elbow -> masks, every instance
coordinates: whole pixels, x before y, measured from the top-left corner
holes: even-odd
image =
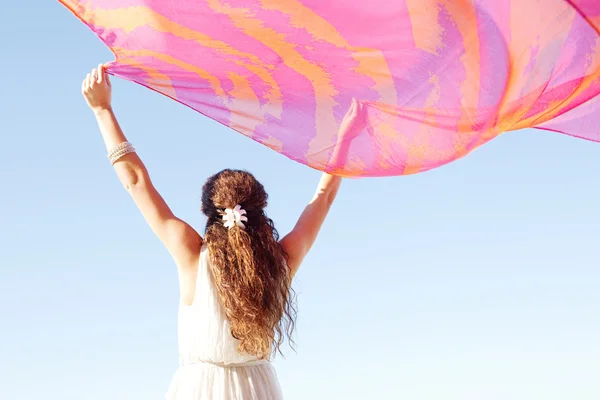
[[[124,181],[122,181],[122,184],[126,191],[130,193],[132,193],[135,187],[137,187],[139,184],[139,179],[136,177],[132,177],[131,179]]]
[[[122,170],[118,172],[119,179],[125,189],[130,193],[137,187],[144,184],[148,180],[147,173],[139,168],[134,168],[127,166]]]

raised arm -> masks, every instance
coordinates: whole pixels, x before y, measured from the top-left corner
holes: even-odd
[[[301,215],[297,223],[291,232],[281,240],[281,244],[288,256],[288,265],[294,275],[314,243],[337,194],[341,184],[341,177],[325,173],[321,178],[314,196]],[[349,110],[342,122],[338,136],[338,143],[333,152],[329,165],[329,169],[334,171],[342,167],[346,162],[350,143],[364,128],[366,123],[365,114],[360,103],[353,101]]]
[[[175,216],[153,185],[146,168],[138,155],[134,152],[130,152],[115,161],[113,165],[118,177],[125,188],[129,192],[138,208],[153,231],[166,247],[174,259],[180,270],[190,266],[195,266],[199,256],[202,240],[199,234],[190,226]],[[82,85],[82,91],[87,102],[95,115],[108,152],[112,151],[128,141],[119,125],[111,106],[111,83],[102,65],[88,74]]]
[[[281,240],[281,244],[288,256],[288,265],[292,272],[292,277],[296,273],[307,253],[308,253],[315,241],[340,187],[342,178],[327,174],[323,174],[313,198],[304,210],[292,231]]]

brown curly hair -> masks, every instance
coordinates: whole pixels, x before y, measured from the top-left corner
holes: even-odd
[[[293,290],[291,286],[291,274],[286,261],[287,257],[279,241],[279,236],[272,220],[267,217],[264,211],[268,196],[262,184],[257,181],[253,175],[245,171],[226,169],[210,177],[204,185],[202,193],[202,211],[208,218],[205,237],[209,252],[212,266],[212,273],[219,297],[231,326],[231,334],[240,341],[238,351],[266,359],[276,352],[281,353],[281,347],[286,337],[292,343],[291,336],[295,326],[296,309]],[[231,229],[225,227],[222,220],[223,212],[226,208],[233,208],[239,204],[247,213],[248,221],[244,223],[245,229],[235,226]]]

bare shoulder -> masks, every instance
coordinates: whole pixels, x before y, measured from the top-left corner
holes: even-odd
[[[181,242],[171,253],[177,266],[180,292],[180,301],[182,304],[191,305],[194,299],[196,290],[196,283],[198,272],[198,268],[202,251],[204,244],[202,237],[192,228],[188,225],[185,233],[177,236]]]
[[[184,221],[178,219],[169,227],[166,241],[167,247],[175,262],[180,270],[184,270],[197,268],[202,248],[204,241],[200,234],[192,227]]]
[[[293,232],[291,232],[285,236],[281,239],[279,243],[283,250],[286,256],[286,262],[287,266],[290,270],[290,276],[293,278],[298,270],[302,261],[297,255],[298,251],[293,245],[294,238]]]

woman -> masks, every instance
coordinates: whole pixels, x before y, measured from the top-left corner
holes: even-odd
[[[86,76],[82,86],[84,97],[96,116],[111,161],[119,178],[152,229],[171,254],[178,269],[180,290],[179,331],[180,364],[167,395],[167,399],[192,400],[248,399],[265,400],[282,398],[275,371],[269,362],[270,357],[279,350],[285,338],[290,336],[294,326],[295,310],[291,288],[291,280],[314,242],[340,186],[341,178],[324,174],[314,197],[304,211],[294,229],[280,241],[272,222],[264,212],[268,197],[263,187],[251,174],[242,171],[224,170],[208,179],[203,188],[202,210],[208,219],[204,239],[189,225],[175,216],[152,184],[146,168],[121,130],[111,107],[111,86],[105,68],[101,65]],[[341,138],[356,131],[357,102],[353,106],[344,121]]]

